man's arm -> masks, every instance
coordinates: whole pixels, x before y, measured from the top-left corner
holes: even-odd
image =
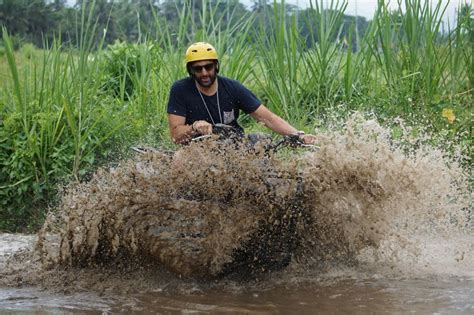
[[[192,125],[186,125],[185,122],[186,118],[185,117],[172,114],[168,114],[168,120],[171,137],[174,143],[179,144],[184,144],[188,142],[193,136],[197,134],[197,132],[193,130]]]
[[[204,135],[212,133],[212,125],[205,121],[196,121],[191,125],[185,124],[186,118],[182,116],[172,114],[168,114],[168,118],[169,126],[171,137],[176,144],[184,144],[188,142],[192,137],[200,135]]]
[[[262,104],[253,112],[250,115],[259,122],[263,123],[267,127],[273,131],[279,134],[284,135],[293,135],[298,133],[298,130],[290,125],[290,124],[280,117],[272,112],[266,107]]]
[[[259,122],[264,123],[266,127],[279,134],[284,135],[295,135],[300,132],[283,119],[277,115],[272,112],[262,104],[253,112],[249,114]],[[301,139],[307,144],[312,144],[315,140],[315,136],[308,134],[309,135],[302,134]]]

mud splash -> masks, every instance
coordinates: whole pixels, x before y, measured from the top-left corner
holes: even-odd
[[[196,290],[195,281],[176,281],[177,277],[198,278],[201,287],[230,287],[230,279],[220,277],[218,283],[201,279],[218,277],[226,267],[241,254],[258,252],[259,248],[248,246],[253,241],[271,243],[286,238],[296,240],[290,244],[276,242],[278,248],[291,249],[291,264],[276,277],[260,264],[251,272],[263,289],[270,284],[321,281],[325,279],[372,277],[377,274],[383,277],[448,275],[474,278],[473,224],[471,217],[472,198],[467,175],[456,161],[446,156],[445,152],[425,145],[407,146],[407,136],[398,141],[391,138],[388,131],[376,123],[356,116],[349,120],[342,132],[318,132],[320,150],[313,152],[289,151],[267,156],[261,147],[248,152],[238,145],[222,146],[210,141],[185,147],[177,157],[163,152],[153,152],[138,156],[114,168],[98,171],[91,181],[70,186],[65,193],[60,207],[49,216],[39,237],[35,252],[28,253],[30,264],[23,264],[21,282],[71,290],[76,286],[104,291],[175,289],[181,292]],[[3,284],[18,284],[18,268],[14,271],[5,268]],[[266,257],[256,255],[249,258],[258,260]],[[272,227],[262,232],[261,226]]]
[[[445,151],[426,145],[421,145],[419,139],[413,139],[410,129],[397,141],[391,138],[390,132],[372,120],[367,121],[356,115],[348,122],[344,132],[320,135],[321,151],[305,156],[303,167],[307,175],[305,179],[313,204],[313,223],[307,240],[316,246],[304,251],[315,254],[310,256],[313,261],[324,262],[341,252],[338,248],[335,252],[331,244],[343,244],[359,265],[371,262],[377,262],[376,271],[382,263],[392,267],[406,265],[397,270],[406,275],[412,272],[415,263],[426,264],[423,251],[428,245],[454,244],[453,239],[463,239],[455,247],[460,252],[470,253],[467,261],[474,262],[473,248],[472,195],[467,176],[458,162],[464,157],[448,158]],[[453,257],[443,257],[447,264],[459,261]],[[460,273],[473,274],[467,264]],[[431,269],[432,275],[441,272],[445,266],[437,270]],[[305,259],[309,255],[300,255]]]

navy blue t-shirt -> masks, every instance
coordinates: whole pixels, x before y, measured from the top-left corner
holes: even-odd
[[[172,85],[169,98],[167,110],[168,114],[172,114],[185,117],[186,119],[186,124],[191,124],[198,120],[204,120],[210,123],[221,123],[233,126],[243,131],[237,122],[240,109],[246,113],[252,113],[260,106],[261,102],[253,93],[237,81],[226,77],[218,76],[218,92],[211,96],[203,94],[204,102],[199,94],[194,78],[188,77],[177,81]],[[219,115],[217,100],[217,93],[219,96],[219,102],[221,115]],[[204,103],[205,101],[212,118],[212,120]]]

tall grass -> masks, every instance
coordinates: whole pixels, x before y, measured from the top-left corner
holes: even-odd
[[[345,47],[344,39],[339,35],[342,28],[343,16],[347,6],[347,2],[337,1],[331,1],[326,9],[323,2],[311,1],[311,13],[306,23],[310,24],[314,21],[318,23],[315,31],[311,35],[312,40],[316,42],[315,47],[309,51],[305,59],[308,81],[308,86],[307,90],[314,94],[314,99],[313,106],[318,114],[321,107],[326,107],[329,105],[335,105],[338,96],[345,92],[350,93],[351,86],[350,82],[354,80],[354,67],[356,66],[351,64],[352,58],[352,52],[349,47]],[[341,85],[341,76],[345,74],[345,86]],[[332,39],[336,36],[336,42]]]
[[[472,18],[466,17],[447,33],[441,33],[440,24],[446,7],[440,2],[432,6],[429,1],[408,0],[395,11],[389,11],[386,1],[380,0],[374,17],[365,33],[358,36],[354,47],[351,35],[342,37],[346,1],[329,1],[313,1],[304,15],[285,12],[285,2],[272,2],[272,11],[256,12],[240,17],[226,6],[226,1],[204,1],[200,10],[195,9],[193,1],[183,1],[184,5],[175,8],[180,22],[173,26],[158,12],[153,12],[157,37],[147,34],[139,34],[137,43],[118,43],[104,48],[95,24],[93,19],[94,1],[89,7],[83,6],[77,31],[79,48],[64,47],[59,37],[48,49],[31,53],[33,59],[18,61],[7,30],[2,30],[9,73],[0,98],[0,230],[31,227],[40,222],[45,208],[51,200],[58,182],[65,179],[79,179],[110,157],[110,152],[119,152],[136,141],[146,141],[156,145],[168,141],[166,106],[170,86],[174,81],[187,75],[184,64],[185,49],[193,41],[209,41],[215,45],[220,55],[221,74],[244,82],[269,108],[301,129],[312,131],[322,117],[332,113],[346,115],[354,110],[376,111],[380,117],[401,116],[415,121],[424,116],[440,133],[454,135],[472,130],[473,48]],[[305,36],[301,32],[301,21],[309,31],[314,45],[308,47]],[[441,114],[443,109],[452,109],[457,118],[449,122]],[[472,146],[472,138],[464,136],[464,141]]]
[[[0,169],[2,209],[0,229],[10,226],[33,226],[41,220],[42,213],[38,210],[48,204],[55,186],[60,178],[72,177],[77,179],[96,163],[96,158],[102,155],[99,151],[124,123],[119,117],[120,111],[110,112],[110,109],[99,96],[101,76],[99,60],[92,58],[94,27],[88,28],[84,22],[81,32],[80,48],[78,53],[72,51],[64,52],[59,39],[53,43],[51,47],[35,58],[42,58],[40,63],[26,61],[20,72],[17,66],[11,40],[6,29],[2,30],[13,88],[2,100],[2,123],[0,131],[2,149]],[[93,6],[89,12],[82,12],[90,18]]]
[[[406,111],[412,110],[411,106],[419,106],[421,110],[427,109],[438,94],[440,81],[448,66],[447,60],[448,56],[440,43],[442,34],[440,32],[441,19],[447,7],[438,1],[433,7],[429,1],[413,0],[405,0],[405,7],[400,6],[396,12],[389,12],[386,1],[379,0],[379,5],[374,20],[377,26],[374,37],[367,43],[372,50],[372,54],[390,91],[394,93],[394,97],[399,98],[404,105]]]
[[[256,39],[255,49],[258,53],[256,65],[253,74],[256,82],[263,93],[263,99],[271,110],[286,119],[294,118],[295,119],[303,116],[303,96],[300,87],[304,81],[300,72],[302,57],[301,49],[302,43],[296,32],[297,32],[295,16],[287,17],[283,9],[286,2],[279,4],[275,1],[273,6],[274,10],[272,15],[263,17],[260,21],[258,31],[254,36]]]

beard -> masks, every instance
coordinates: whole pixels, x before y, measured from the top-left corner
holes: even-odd
[[[194,78],[198,84],[202,87],[207,88],[211,86],[215,81],[217,77],[216,73],[214,71],[213,73],[208,75],[204,77],[199,77],[195,75],[194,74]]]

